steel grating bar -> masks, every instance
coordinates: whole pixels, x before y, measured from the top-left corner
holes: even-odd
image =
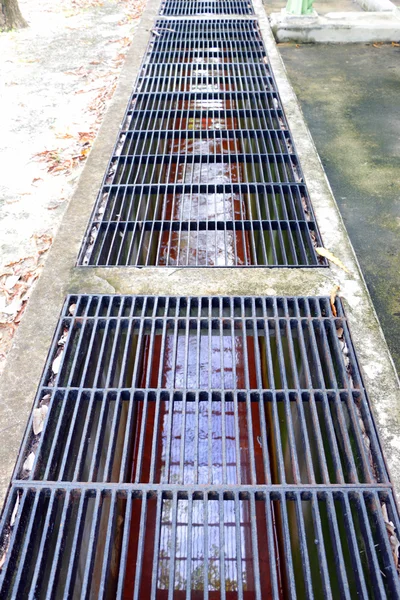
[[[157,21],[154,35],[140,70],[79,258],[79,264],[95,266],[218,267],[300,266],[319,267],[328,265],[315,251],[322,244],[301,169],[256,20],[177,20]]]

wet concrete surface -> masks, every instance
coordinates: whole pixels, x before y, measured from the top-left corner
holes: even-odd
[[[400,136],[399,101],[400,79],[400,47],[384,45],[377,48],[371,45],[306,45],[300,46],[281,44],[279,48],[292,84],[297,95],[353,244],[398,371],[400,371]]]

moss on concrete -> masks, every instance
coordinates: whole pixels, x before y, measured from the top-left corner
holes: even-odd
[[[389,45],[377,48],[365,45],[333,46],[304,46],[284,45],[280,50],[331,184],[360,263],[398,369],[400,365],[400,273],[399,265],[400,251],[400,127],[398,119],[398,94],[400,74],[400,49]]]

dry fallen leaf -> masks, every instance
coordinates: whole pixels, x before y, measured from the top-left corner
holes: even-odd
[[[372,46],[376,48],[381,48],[383,44],[381,43],[383,42],[379,42],[377,43],[373,43]]]
[[[400,47],[400,43],[392,42],[392,46],[396,47]]]
[[[32,469],[34,462],[35,458],[35,454],[32,452],[31,452],[26,459],[23,465],[23,470],[26,471],[30,472]]]
[[[56,138],[59,139],[73,139],[74,137],[73,135],[67,132],[68,133],[62,134],[56,134]]]
[[[46,208],[49,210],[54,210],[58,208],[65,202],[65,198],[62,198],[58,201],[54,201],[49,204]]]
[[[340,259],[339,259],[334,255],[328,249],[321,247],[316,247],[315,249],[317,253],[321,256],[326,258],[331,262],[335,264],[346,272],[350,273],[349,269],[344,265]]]
[[[45,394],[47,395],[44,395],[40,402],[42,406],[44,404],[48,405],[50,401],[51,397],[51,395],[49,394]]]
[[[6,305],[6,301],[4,297],[0,295],[0,313],[2,313],[6,315],[12,315],[16,314],[20,310],[22,303],[22,302],[19,298],[15,298],[10,304]],[[0,317],[0,321],[1,323],[1,319]]]
[[[49,249],[51,245],[53,240],[52,236],[45,234],[38,235],[34,234],[31,239],[34,239],[39,255],[40,255],[44,253]]]
[[[58,346],[64,346],[66,342],[68,337],[69,329],[67,328],[66,327],[63,331],[63,333],[58,341]]]
[[[334,317],[337,317],[337,313],[335,303],[336,296],[338,291],[340,290],[340,286],[339,285],[335,285],[331,291],[330,296],[330,303],[332,311]]]
[[[389,517],[387,511],[386,505],[382,503],[381,507],[384,521],[391,548],[394,561],[397,570],[399,570],[399,555],[400,543],[396,532],[396,528],[393,522],[389,520]]]
[[[9,547],[9,540],[8,540],[5,547],[2,555],[0,559],[0,570],[1,570],[5,562],[7,555]]]
[[[52,372],[56,375],[58,374],[62,359],[62,351],[54,360],[52,364]]]
[[[6,289],[7,290],[11,290],[16,284],[19,281],[20,277],[21,276],[11,275],[9,276],[8,276],[5,282],[4,286]]]
[[[72,317],[74,315],[76,308],[77,305],[75,304],[71,304],[69,307],[69,313]]]
[[[44,404],[38,408],[34,409],[33,414],[33,419],[32,426],[34,435],[37,435],[43,431],[44,424],[48,410],[48,405]]]

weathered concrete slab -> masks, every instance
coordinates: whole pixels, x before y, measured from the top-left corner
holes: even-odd
[[[396,9],[391,12],[334,12],[321,16],[296,16],[288,15],[285,11],[270,14],[271,27],[277,41],[282,42],[311,43],[364,43],[400,41],[400,12]]]

